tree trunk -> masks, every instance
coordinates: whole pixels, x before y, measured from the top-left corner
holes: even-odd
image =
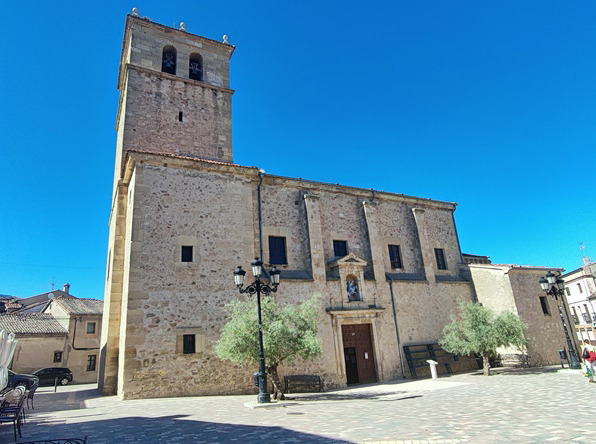
[[[285,398],[283,391],[282,385],[277,371],[277,365],[273,365],[268,368],[268,373],[270,374],[274,389],[273,398],[277,400],[284,400]]]
[[[490,370],[489,355],[490,354],[486,353],[484,354],[483,355],[483,375],[485,376],[489,376],[490,374]]]

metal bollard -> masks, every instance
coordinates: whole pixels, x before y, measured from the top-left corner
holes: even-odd
[[[427,362],[430,366],[431,373],[432,379],[437,379],[437,371],[436,367],[438,364],[439,363],[433,360],[427,360]]]

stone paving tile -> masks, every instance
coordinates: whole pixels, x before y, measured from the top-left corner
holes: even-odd
[[[486,443],[593,443],[596,406],[596,385],[588,384],[579,371],[550,367],[520,371],[509,371],[489,378],[473,373],[454,375],[436,380],[423,380],[364,386],[353,389],[314,394],[293,395],[295,399],[273,408],[247,408],[243,404],[254,401],[255,396],[192,397],[121,401],[114,397],[99,397],[97,391],[84,386],[60,387],[57,394],[46,388],[40,389],[35,398],[36,409],[29,411],[23,434],[23,440],[89,436],[89,444],[118,443],[289,443],[364,443],[368,444],[409,443],[433,444]],[[12,428],[0,426],[0,442],[12,442]]]

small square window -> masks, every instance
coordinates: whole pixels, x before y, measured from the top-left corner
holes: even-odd
[[[333,240],[333,246],[334,256],[337,257],[343,257],[347,255],[348,253],[347,245],[347,241],[343,240]]]
[[[185,245],[181,246],[181,262],[193,262],[193,246],[190,246]]]
[[[96,332],[96,323],[94,322],[88,322],[86,326],[86,333],[89,334],[95,334]]]
[[[96,369],[96,355],[88,355],[87,360],[87,368],[86,366],[87,371],[95,371]]]
[[[403,263],[402,263],[400,247],[399,245],[389,245],[388,247],[389,251],[389,255],[392,269],[402,269],[403,267]]]
[[[54,352],[54,355],[53,362],[56,363],[62,362],[62,351],[57,351],[59,352]]]
[[[440,270],[447,270],[447,264],[445,258],[444,249],[440,248],[435,248],[435,256],[437,264],[437,268]]]
[[[187,334],[183,335],[183,353],[186,354],[190,354],[195,353],[196,350],[195,345],[195,335],[193,334]]]
[[[269,263],[273,265],[280,265],[287,264],[286,247],[286,237],[281,237],[269,236]]]
[[[548,315],[552,314],[550,312],[550,310],[548,304],[547,298],[544,296],[540,296],[540,301],[543,313],[543,314]]]

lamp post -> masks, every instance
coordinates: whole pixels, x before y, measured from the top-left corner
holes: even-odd
[[[568,311],[564,299],[564,281],[549,271],[546,276],[541,278],[539,282],[543,291],[547,294],[553,296],[557,303],[558,308],[569,351],[570,361],[570,367],[574,369],[579,369],[580,365],[567,326],[570,325]],[[562,304],[565,315],[565,319],[563,316],[560,305]],[[559,296],[561,300],[559,302]]]
[[[262,293],[269,297],[271,292],[276,292],[280,279],[280,272],[274,265],[269,273],[270,277],[269,284],[266,284],[261,281],[261,275],[263,272],[263,262],[256,258],[251,264],[255,281],[243,289],[245,272],[240,265],[234,272],[235,283],[240,293],[257,294],[258,322],[258,340],[259,344],[258,371],[257,375],[259,391],[258,398],[258,403],[267,403],[271,402],[270,395],[267,390],[267,380],[265,366],[265,361],[262,331],[261,302],[260,297]]]

